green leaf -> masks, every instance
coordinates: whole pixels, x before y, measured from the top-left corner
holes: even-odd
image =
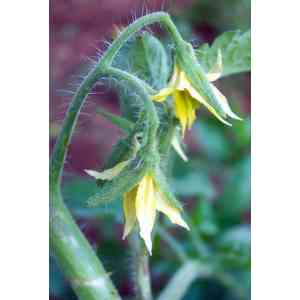
[[[235,31],[229,31],[224,33],[217,38],[210,47],[207,43],[199,47],[195,52],[198,59],[201,64],[206,70],[208,72],[212,67],[216,61],[217,57],[218,49],[220,49],[222,54],[223,70],[222,77],[238,73],[250,71],[251,67],[251,45],[250,30],[243,33],[239,30]]]

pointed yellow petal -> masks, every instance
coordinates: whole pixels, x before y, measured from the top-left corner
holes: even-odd
[[[185,97],[184,92],[180,91],[175,91],[173,95],[175,104],[175,113],[180,122],[182,127],[182,131],[183,135],[184,135],[188,122],[188,116],[185,103]]]
[[[180,71],[177,65],[175,65],[172,77],[167,87],[160,90],[158,94],[151,96],[152,100],[159,102],[161,102],[165,101],[166,97],[167,97],[173,93],[177,85],[178,84]]]
[[[151,99],[157,102],[161,102],[165,101],[166,97],[170,95],[171,95],[174,90],[175,89],[171,87],[167,87],[163,89],[159,91],[160,92],[155,95],[153,95],[152,94]]]
[[[221,51],[222,50],[218,49],[217,60],[215,64],[211,69],[206,75],[208,80],[211,82],[215,81],[220,78],[223,71],[222,60],[222,56]]]
[[[137,191],[137,186],[130,191],[126,193],[125,193],[123,201],[123,207],[125,219],[125,226],[123,235],[122,239],[125,239],[129,233],[130,233],[133,228],[135,224],[136,218],[136,214],[135,203]]]
[[[212,84],[211,83],[211,87],[215,95],[218,99],[220,104],[221,104],[222,108],[226,114],[230,117],[234,119],[241,120],[243,120],[234,113],[232,111],[225,96]]]
[[[180,210],[169,203],[169,201],[167,201],[160,191],[156,190],[157,208],[157,210],[163,213],[168,216],[172,223],[176,224],[189,230],[189,228],[188,226],[181,216],[180,211]]]
[[[172,145],[174,149],[181,158],[186,162],[188,161],[188,159],[182,148],[180,144],[180,142],[177,136],[175,134],[172,139]]]
[[[136,214],[140,229],[140,235],[145,242],[145,244],[151,256],[152,248],[151,233],[154,225],[156,213],[156,201],[154,193],[154,189],[152,177],[146,174],[141,181],[138,186],[136,200]]]
[[[97,179],[106,180],[111,180],[116,176],[127,166],[130,161],[131,160],[127,160],[117,164],[117,165],[110,169],[108,169],[102,172],[100,172],[92,170],[87,170],[89,169],[84,170],[87,174]]]
[[[190,84],[190,83],[186,75],[183,71],[180,71],[179,76],[179,80],[176,86],[177,89],[181,91],[182,91],[189,88]]]
[[[188,90],[191,96],[192,97],[196,100],[202,104],[219,120],[223,123],[229,126],[233,126],[230,123],[223,119],[211,105],[196,91],[192,85],[191,84]]]
[[[192,127],[194,120],[195,122],[196,116],[196,110],[194,104],[193,106],[193,101],[195,101],[186,91],[185,93],[185,100],[186,108],[188,119],[187,124],[188,122],[188,127],[189,129]]]
[[[180,70],[177,64],[175,64],[173,74],[168,86],[174,88],[176,88],[180,79]]]

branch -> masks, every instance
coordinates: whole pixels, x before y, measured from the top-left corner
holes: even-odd
[[[167,285],[163,291],[162,291],[157,300],[179,300],[183,297],[191,283],[199,277],[207,277],[211,275],[211,270],[209,266],[203,265],[196,261],[188,261],[176,272]]]

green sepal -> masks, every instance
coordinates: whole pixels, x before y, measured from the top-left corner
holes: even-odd
[[[229,31],[222,34],[218,37],[217,37],[210,47],[207,43],[202,45],[194,51],[198,60],[207,72],[211,69],[215,62],[217,57],[218,51],[220,50],[222,54],[222,62],[223,68],[222,77],[238,73],[250,71],[251,67],[251,34],[250,30],[243,32],[238,30],[234,31]]]
[[[153,177],[156,184],[165,197],[166,200],[170,202],[170,204],[181,210],[182,210],[182,206],[178,200],[175,197],[169,186],[168,182],[166,177],[160,168],[157,166],[153,171],[154,175]]]
[[[132,160],[116,177],[111,180],[98,180],[96,181],[100,188],[99,192],[90,197],[87,202],[87,206],[96,206],[100,204],[114,200],[130,190],[140,181],[145,174],[155,163],[156,157],[148,143],[148,136],[149,126],[147,121],[149,116],[145,110],[140,113],[139,121],[136,123],[135,127],[126,139],[119,141],[107,162],[104,169],[108,169],[125,160]]]
[[[97,107],[96,109],[96,113],[99,114],[115,125],[125,133],[129,134],[134,128],[134,124],[130,121],[125,118],[121,117],[111,113],[100,107]]]
[[[98,192],[90,197],[87,201],[87,206],[92,207],[100,205],[104,203],[107,203],[116,199],[132,189],[132,188],[138,184],[149,169],[146,163],[141,161],[137,158],[131,162],[118,176],[109,181],[105,181]]]
[[[206,74],[203,68],[197,59],[194,50],[190,44],[186,43],[185,47],[180,47],[176,53],[175,59],[181,70],[183,70],[191,84],[197,91],[207,102],[207,103],[213,107],[220,116],[226,118],[226,114],[223,109],[214,93],[206,76]]]

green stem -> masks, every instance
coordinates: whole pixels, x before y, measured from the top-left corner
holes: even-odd
[[[136,299],[141,300],[152,300],[151,283],[151,278],[149,268],[149,256],[146,248],[136,232],[131,234],[129,238],[130,245],[132,250],[132,256],[133,263],[135,283],[136,289]]]
[[[51,193],[50,220],[50,247],[60,267],[64,272],[65,277],[67,278],[79,299],[90,300],[117,300],[121,299],[111,281],[108,273],[106,273],[101,263],[88,242],[74,221],[69,211],[64,204],[59,193]]]
[[[157,129],[159,124],[159,121],[155,107],[152,100],[151,100],[147,91],[139,79],[135,76],[125,71],[116,68],[110,67],[109,67],[106,72],[108,76],[109,75],[118,78],[119,80],[123,80],[136,89],[136,90],[139,94],[144,104],[145,111],[149,114],[149,130],[150,128],[149,137],[149,144],[153,144],[156,138]]]
[[[157,300],[179,300],[183,297],[191,283],[195,280],[200,277],[205,278],[211,276],[211,270],[209,266],[203,265],[196,261],[189,261],[184,264],[181,267],[173,276],[163,291],[162,291]]]
[[[175,238],[166,231],[162,226],[163,225],[159,225],[155,228],[157,228],[157,232],[164,242],[167,243],[170,248],[175,253],[177,257],[180,262],[185,263],[188,259],[188,257],[181,245],[177,242]]]
[[[142,17],[138,19],[122,31],[119,35],[117,39],[113,41],[113,42],[109,48],[103,56],[102,60],[105,60],[106,66],[110,66],[113,60],[117,53],[124,44],[129,38],[144,27],[150,25],[154,23],[161,23],[170,34],[174,41],[176,45],[181,44],[183,40],[175,25],[168,14],[164,12],[155,12]]]

